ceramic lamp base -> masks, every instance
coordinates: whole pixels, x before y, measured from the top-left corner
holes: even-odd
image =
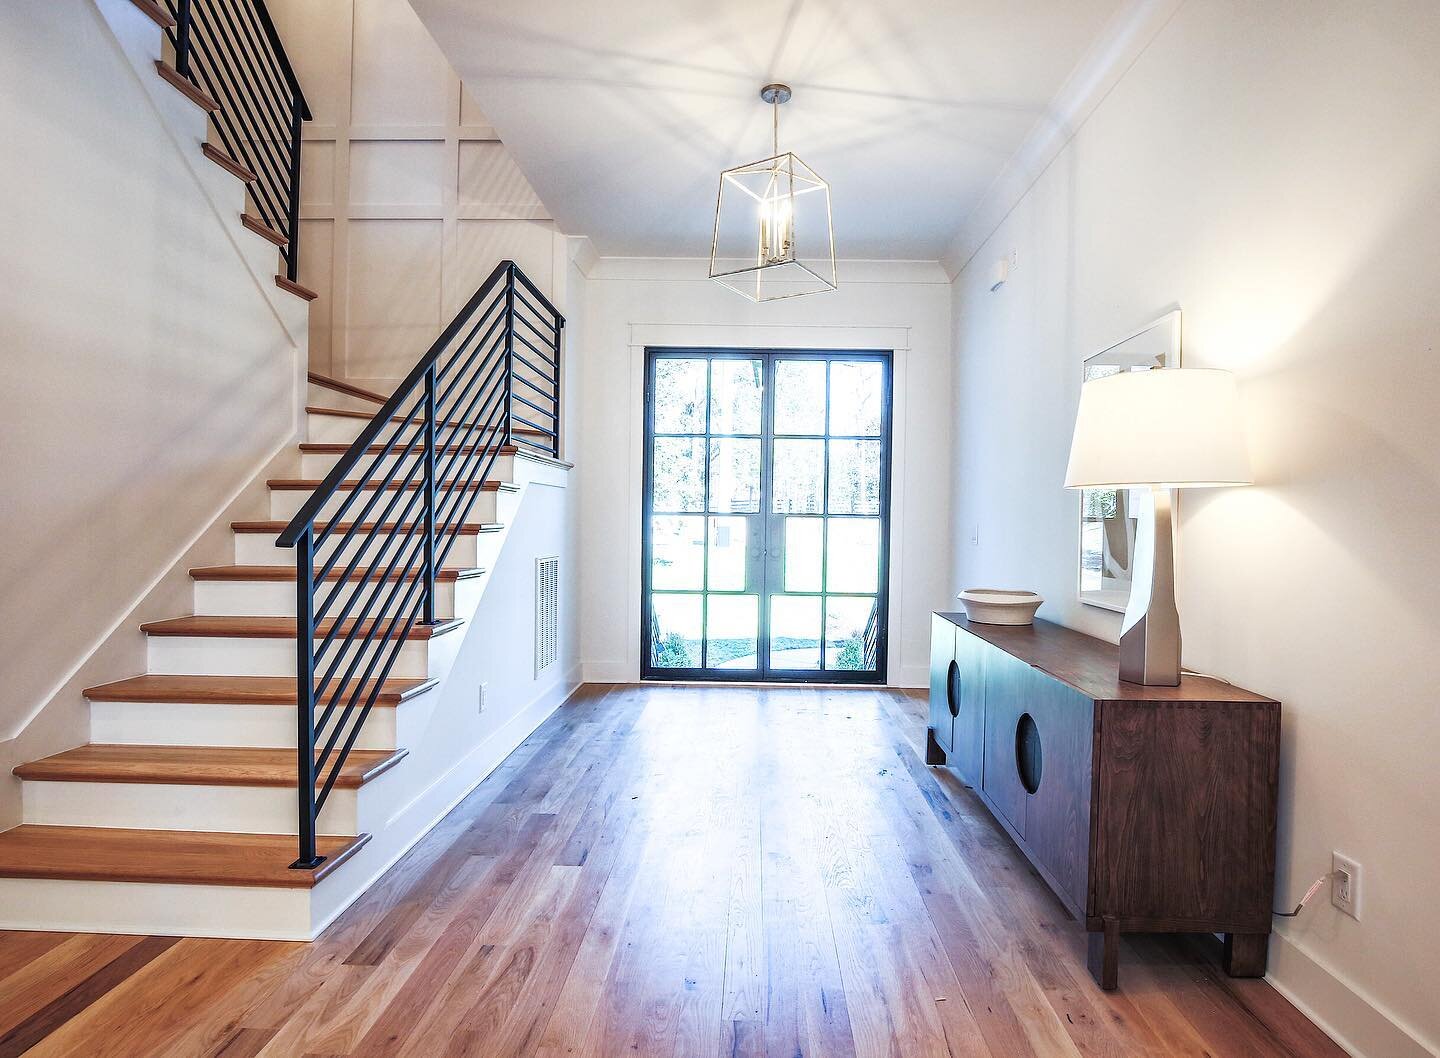
[[[1170,489],[1151,488],[1134,491],[1148,497],[1139,504],[1131,594],[1124,617],[1120,642],[1119,676],[1123,681],[1150,686],[1179,686],[1181,670],[1181,635],[1174,590],[1175,575],[1173,517],[1173,495]]]

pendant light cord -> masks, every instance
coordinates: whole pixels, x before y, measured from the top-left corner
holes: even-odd
[[[772,99],[772,156],[778,156],[778,110],[779,102],[778,97]]]

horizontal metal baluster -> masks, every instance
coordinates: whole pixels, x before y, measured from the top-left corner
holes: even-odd
[[[288,126],[288,116],[278,101],[278,92],[273,88],[254,82],[257,71],[254,64],[240,49],[233,26],[224,25],[225,15],[223,11],[213,24],[197,23],[197,29],[208,45],[216,64],[224,68],[231,90],[227,93],[233,101],[250,103],[248,110],[255,116],[258,128],[264,129],[268,127],[277,134]]]
[[[356,579],[350,580],[354,570],[347,572],[347,579],[328,582],[333,585],[323,604],[317,611],[317,620],[322,620],[334,600],[343,594],[342,586],[348,583],[353,587],[349,596],[334,619],[337,624],[326,635],[319,649],[323,650],[334,637],[339,623],[347,619],[361,597],[360,589],[369,583],[375,571],[391,554],[392,547],[399,541],[402,547],[393,552],[398,555],[403,551],[403,543],[422,530],[423,522],[411,521],[403,532],[392,532],[383,537],[375,556]],[[415,495],[405,509],[407,516],[415,503]]]
[[[542,355],[547,361],[551,360],[551,354],[554,350],[554,333],[553,326],[547,326],[543,327],[529,316],[523,313],[517,312],[516,316],[517,320],[525,324],[535,336],[545,351]]]
[[[553,367],[543,367],[534,363],[521,353],[517,352],[513,354],[516,360],[548,382],[552,378]],[[517,377],[526,377],[517,373]]]
[[[503,317],[495,320],[480,341],[476,342],[462,365],[454,369],[457,373],[437,395],[437,404],[439,421],[444,422],[449,416],[447,408],[450,395],[457,386],[462,384],[469,375],[470,369],[475,360],[483,354],[482,364],[479,370],[485,370],[484,364],[494,352],[501,339],[495,334],[495,330]]]
[[[351,682],[358,664],[368,656],[371,660],[365,671],[358,679],[361,683],[373,677],[374,669],[379,658],[387,647],[396,655],[403,649],[410,631],[417,622],[420,599],[414,591],[415,583],[411,581],[411,590],[407,592],[401,604],[411,606],[411,612],[407,615],[403,608],[392,615],[378,641],[380,648],[372,652],[367,650],[374,638],[374,632],[386,618],[381,615],[374,618],[371,632],[355,652],[342,684]],[[322,751],[317,759],[317,769],[322,769],[339,736],[342,726],[338,723],[330,734]],[[408,620],[399,638],[392,634],[399,621]]]
[[[513,421],[523,426],[536,431],[544,435],[553,437],[556,436],[556,430],[541,426],[519,415],[512,415]]]
[[[233,123],[244,119],[248,142],[269,145],[270,151],[241,150],[241,155],[251,162],[250,166],[259,176],[268,172],[275,178],[288,171],[288,150],[282,150],[279,135],[272,116],[265,113],[259,102],[244,90],[245,83],[235,71],[227,55],[228,49],[222,42],[226,39],[202,24],[197,23],[194,41],[194,55],[203,61],[197,66],[204,81],[203,87],[221,106],[220,115],[231,118]]]
[[[464,462],[460,463],[461,471],[448,476],[444,493],[446,500],[456,489],[463,489],[463,485],[469,482],[466,469],[477,454],[491,447],[497,447],[493,441],[488,441],[483,445],[478,444],[471,446],[471,454],[465,457],[464,452],[470,436],[481,424],[473,421],[466,429],[465,435],[455,447],[457,454],[456,459],[463,457]],[[485,395],[482,415],[490,415],[497,397],[503,400],[504,390],[492,382],[492,389]]]
[[[264,31],[255,25],[253,4],[230,5],[216,0],[216,6],[225,8],[224,20],[235,35],[237,48],[242,47],[249,58],[260,83],[256,85],[272,99],[289,101],[292,95],[292,87],[287,83],[279,61],[270,49],[268,41],[264,40]]]
[[[554,364],[548,349],[543,349],[526,338],[521,333],[515,332],[514,338],[548,363]]]
[[[362,526],[369,524],[364,536],[357,541],[360,546],[356,548],[352,563],[356,562],[377,533],[383,531],[383,526],[391,523],[395,505],[411,490],[403,487],[389,488],[392,484],[403,486],[411,484],[413,469],[400,481],[394,481],[394,477],[400,470],[409,454],[406,450],[393,463],[389,473],[371,489],[359,488],[351,492],[366,491],[373,493],[336,543],[329,558],[321,569],[321,574],[328,574]],[[391,497],[385,508],[371,520],[373,508],[380,499],[387,496]],[[332,525],[345,524],[338,521],[329,521],[326,529]],[[423,453],[415,452],[415,457],[419,459]],[[362,483],[368,485],[373,483],[367,480]],[[353,570],[353,564],[347,571]]]
[[[548,311],[535,304],[526,294],[528,280],[522,280],[514,285],[516,300],[542,320],[553,314],[553,310]],[[523,274],[517,270],[517,278],[521,278]],[[536,291],[541,300],[545,300],[543,296]]]
[[[524,384],[534,391],[534,392],[540,399],[549,401],[553,404],[558,404],[558,400],[547,390],[528,378],[518,373],[514,376],[515,380]],[[540,409],[546,415],[552,415],[554,411]]]
[[[378,578],[372,577],[379,564],[369,566],[351,596],[315,649],[317,660],[338,640],[341,650],[353,639],[357,625],[342,634],[342,628],[356,602],[363,596],[366,601],[355,621],[363,622],[388,583],[392,583],[390,577],[401,559],[409,561],[413,554],[414,547],[407,553],[406,548],[418,535],[419,523],[413,523],[404,534],[396,534],[386,538],[382,548],[390,563]],[[333,673],[333,665],[320,685],[324,687]]]
[[[471,431],[467,427],[473,427],[473,412],[478,396],[502,380],[499,372],[503,367],[503,361],[497,360],[472,374],[460,394],[442,416],[442,426],[448,431],[441,445],[447,451],[465,442],[457,440],[457,434],[465,428],[467,441]],[[468,401],[462,409],[459,404],[468,397]]]
[[[331,495],[339,494],[345,480],[353,480],[359,483],[358,487],[347,489],[345,497],[327,520],[327,526],[343,522],[357,498],[366,491],[374,493],[361,507],[359,513],[350,517],[351,529],[347,530],[345,536],[346,541],[356,527],[364,522],[380,498],[387,490],[382,488],[367,490],[363,486],[371,483],[376,464],[372,462],[359,472],[359,477],[337,481]],[[381,482],[382,485],[389,485],[413,450],[418,437],[412,437]]]
[[[548,417],[553,417],[553,412],[549,409],[543,408],[522,395],[518,393],[512,393],[512,397],[515,401],[525,405],[541,416]]]

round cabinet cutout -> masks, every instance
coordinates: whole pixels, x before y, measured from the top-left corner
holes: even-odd
[[[949,663],[947,678],[947,700],[949,711],[952,717],[958,717],[962,693],[962,682],[958,664],[953,660]]]
[[[1016,732],[1016,764],[1020,779],[1027,793],[1034,794],[1038,789],[1042,778],[1043,760],[1041,741],[1037,726],[1029,713],[1025,713],[1018,720]]]

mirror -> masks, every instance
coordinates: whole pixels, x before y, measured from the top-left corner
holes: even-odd
[[[1136,526],[1130,489],[1097,489],[1080,491],[1079,598],[1082,603],[1120,612],[1124,612],[1130,593]],[[1180,367],[1181,312],[1177,309],[1083,360],[1082,382],[1126,371],[1142,371]]]

